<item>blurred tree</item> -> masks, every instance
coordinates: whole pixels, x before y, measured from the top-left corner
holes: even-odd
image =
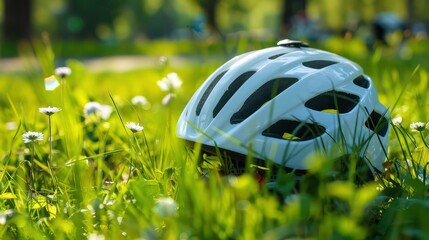
[[[415,15],[414,12],[414,8],[415,4],[414,0],[406,0],[407,19],[408,21],[413,22],[414,20]]]
[[[283,2],[281,10],[281,21],[280,25],[281,27],[280,32],[280,36],[287,36],[287,34],[291,27],[293,23],[294,18],[300,17],[301,18],[306,18],[306,14],[307,0],[283,0]]]
[[[106,36],[101,39],[106,40],[114,36],[116,40],[125,40],[165,38],[171,37],[176,29],[180,26],[179,20],[184,20],[178,15],[179,9],[176,0],[126,0],[113,23],[112,27],[106,25],[106,23],[102,24]],[[99,35],[104,31],[98,31]]]
[[[209,33],[214,34],[218,34],[222,35],[217,21],[217,12],[218,6],[221,0],[193,0],[202,8],[204,13],[206,17],[206,26]]]
[[[126,1],[118,0],[68,0],[68,13],[67,22],[66,22],[68,31],[72,33],[72,36],[80,38],[88,38],[92,39],[97,38],[97,28],[101,26],[107,26],[111,27],[116,18],[120,12]]]
[[[148,6],[146,3],[144,11],[144,17],[140,20],[144,22],[142,24],[143,30],[149,38],[158,38],[169,37],[177,26],[177,18],[176,10],[174,6],[173,0],[160,0],[156,10],[153,9],[151,12],[148,12]]]
[[[4,0],[4,13],[3,34],[4,40],[7,41],[28,40],[31,38],[32,30],[32,21],[31,23],[33,2],[32,0]]]

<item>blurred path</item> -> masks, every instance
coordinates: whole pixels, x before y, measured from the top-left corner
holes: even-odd
[[[16,72],[23,71],[24,69],[24,67],[19,58],[0,58],[0,73],[12,72]]]
[[[75,59],[79,61],[91,72],[124,72],[148,68],[155,68],[160,66],[160,56],[146,56],[125,55],[121,56],[115,56],[91,58],[69,58],[71,59]],[[0,58],[0,73],[14,73],[26,71],[29,68],[34,69],[38,62],[34,59],[25,59],[17,57],[15,58]],[[168,58],[170,65],[174,67],[180,67],[187,64],[198,63],[198,58],[175,56],[173,56]],[[64,66],[67,59],[59,59],[56,64],[57,67]]]

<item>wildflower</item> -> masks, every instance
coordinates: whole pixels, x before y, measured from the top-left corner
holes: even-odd
[[[422,122],[415,122],[413,123],[412,124],[411,122],[410,127],[413,132],[421,132],[425,130],[426,128],[426,124]]]
[[[140,95],[136,95],[138,96],[133,97],[131,101],[133,105],[139,105],[143,107],[143,108],[147,110],[148,109],[150,109],[151,105],[147,99],[146,98],[146,97]]]
[[[139,125],[139,123],[136,123],[132,122],[130,123],[126,123],[126,127],[132,131],[134,133],[141,131],[145,128],[144,127]]]
[[[109,118],[113,110],[113,108],[109,105],[99,104],[101,103],[95,102],[88,102],[84,107],[84,116],[87,118],[92,115],[96,115],[100,116],[104,120]]]
[[[89,117],[90,115],[97,114],[101,106],[98,102],[88,102],[84,107],[84,115],[85,117]]]
[[[38,141],[42,141],[44,138],[43,133],[37,132],[27,131],[29,132],[24,133],[22,136],[24,143],[28,143]]]
[[[171,102],[172,99],[176,97],[176,94],[174,94],[170,93],[166,95],[162,100],[162,105],[166,106],[167,105]]]
[[[45,114],[49,116],[54,114],[62,110],[56,107],[51,107],[49,106],[45,108],[39,108],[39,112]]]
[[[139,95],[136,96],[131,99],[132,104],[137,105],[144,105],[148,103],[147,99],[146,98],[146,97]]]
[[[167,197],[163,198],[159,198],[155,207],[154,206],[154,211],[159,215],[163,217],[173,216],[175,215],[178,208],[178,206],[174,199],[173,199],[170,197]]]
[[[182,84],[182,81],[177,74],[178,73],[173,72],[168,74],[166,74],[168,75],[161,80],[157,81],[158,86],[160,87],[162,91],[171,91],[175,89],[180,88]]]
[[[48,106],[47,108],[39,108],[39,112],[44,114],[48,116],[49,134],[48,140],[49,142],[50,147],[49,150],[49,157],[48,164],[53,182],[56,182],[53,172],[52,167],[52,160],[53,144],[52,129],[51,118],[50,120],[51,116],[52,115],[62,110],[56,107],[52,107]]]
[[[402,117],[400,116],[396,117],[392,119],[392,124],[396,126],[397,126],[401,125],[402,121]]]
[[[101,105],[101,109],[99,110],[100,114],[100,117],[103,119],[108,119],[110,116],[113,110],[113,109],[111,106],[107,105]]]
[[[59,67],[55,69],[55,74],[61,77],[62,78],[64,78],[70,75],[71,73],[71,69],[68,67]]]

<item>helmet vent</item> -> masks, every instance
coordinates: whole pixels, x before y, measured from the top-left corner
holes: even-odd
[[[316,137],[320,136],[324,133],[326,129],[322,126],[315,123],[307,123],[291,120],[280,120],[262,132],[262,135],[269,137],[271,137],[293,141],[304,141],[316,138]]]
[[[379,135],[383,137],[386,135],[388,128],[388,122],[387,118],[378,113],[374,111],[373,111],[368,118],[365,123],[365,126],[373,131]]]
[[[321,69],[326,67],[337,63],[337,62],[326,60],[312,60],[314,61],[309,61],[301,63],[303,64],[303,65],[309,68],[317,69]]]
[[[277,58],[286,54],[287,53],[283,53],[275,55],[274,55],[268,58],[268,59],[273,60]]]
[[[304,105],[309,108],[317,111],[333,113],[346,113],[352,110],[358,103],[360,99],[359,96],[350,93],[340,92],[334,90],[327,92],[323,93],[309,100]]]
[[[296,78],[279,78],[268,81],[260,87],[246,99],[243,105],[240,110],[233,114],[229,122],[232,124],[240,123],[259,109],[263,105],[275,97],[299,80]]]
[[[370,83],[368,79],[361,75],[359,76],[353,80],[353,82],[354,84],[363,88],[364,88],[368,89],[370,85]]]
[[[249,71],[242,74],[235,79],[228,87],[227,91],[224,93],[215,107],[213,111],[213,119],[218,114],[223,107],[235,93],[256,71]]]
[[[196,110],[196,115],[199,116],[202,109],[208,97],[213,89],[220,80],[225,74],[228,71],[225,71],[216,76],[213,80],[209,85],[205,91],[203,95],[198,103]]]

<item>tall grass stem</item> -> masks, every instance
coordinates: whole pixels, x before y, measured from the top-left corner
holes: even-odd
[[[52,115],[48,115],[48,122],[49,134],[48,138],[49,140],[49,155],[48,164],[52,181],[56,189],[57,187],[58,189],[58,183],[56,178],[52,167],[53,165],[52,157],[53,147],[52,129],[51,116]]]

